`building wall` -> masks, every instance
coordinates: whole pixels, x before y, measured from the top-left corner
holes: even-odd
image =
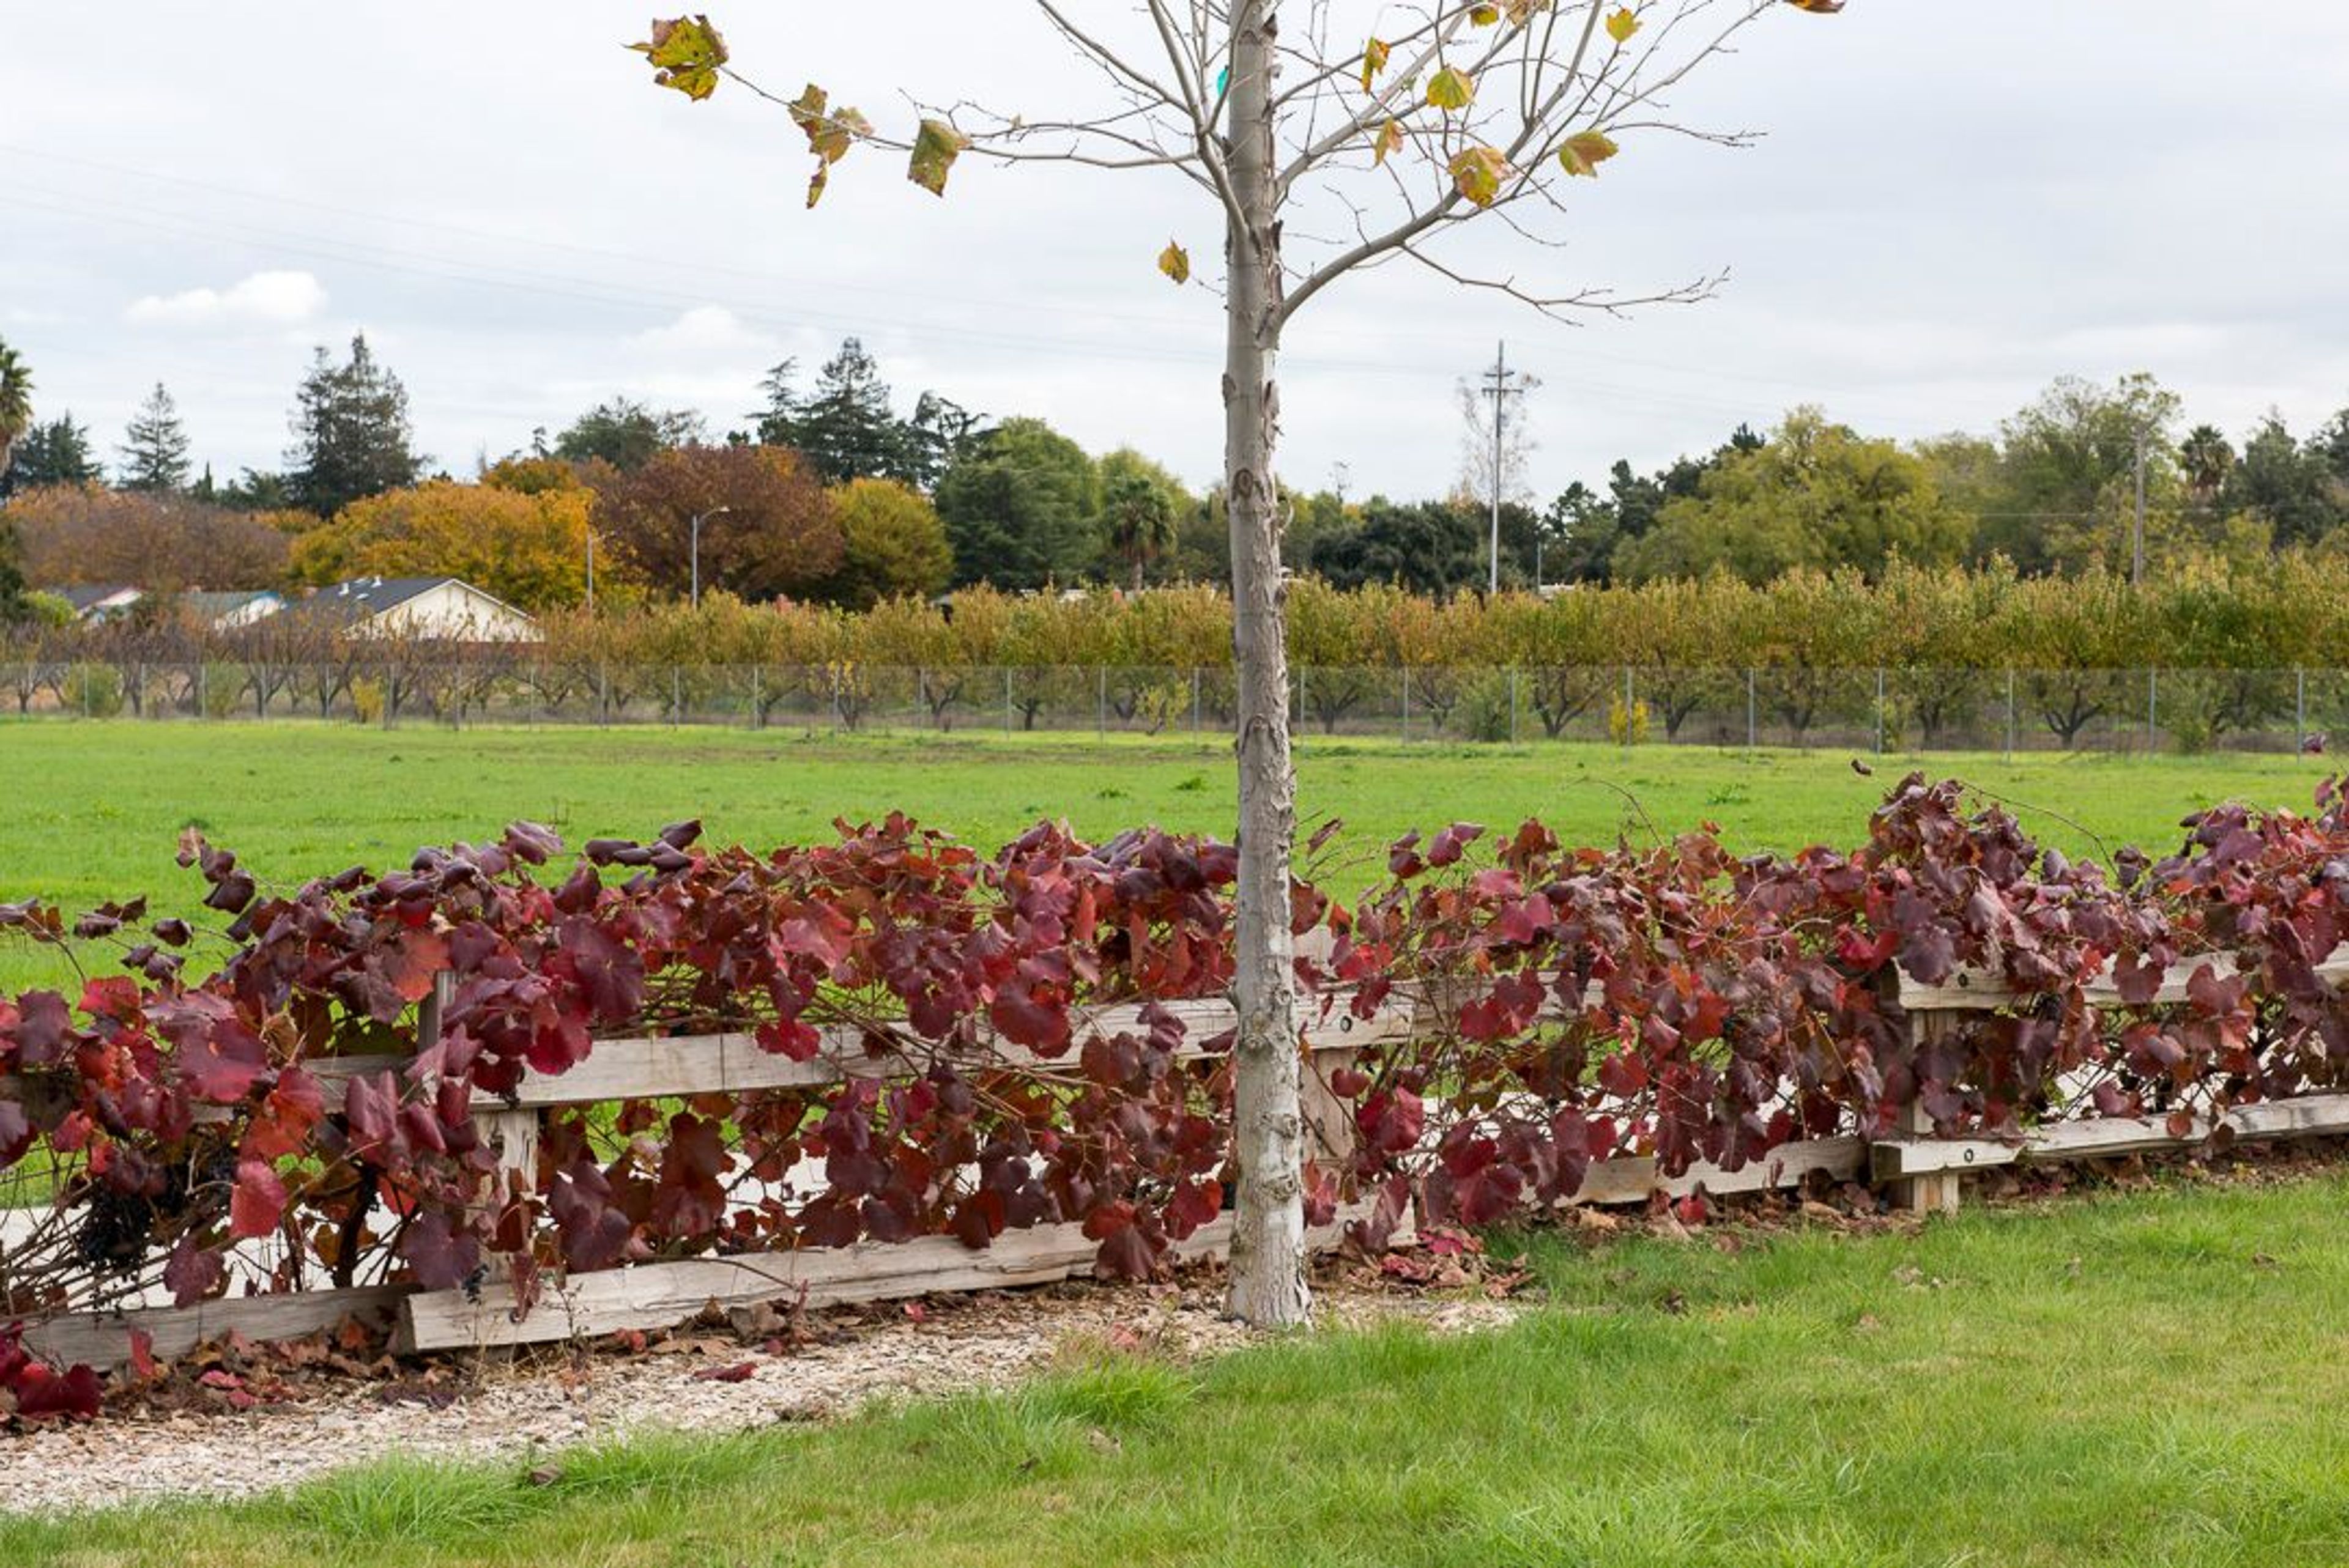
[[[534,620],[466,585],[453,582],[444,583],[365,623],[365,629],[409,633],[424,636],[483,642],[521,642],[539,640],[541,635]]]
[[[285,600],[273,593],[259,596],[220,617],[214,624],[214,631],[226,631],[250,626],[285,609]]]

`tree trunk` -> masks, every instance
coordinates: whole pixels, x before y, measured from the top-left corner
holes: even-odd
[[[1240,213],[1227,220],[1227,345],[1223,392],[1226,411],[1226,496],[1233,577],[1239,814],[1236,1000],[1235,1153],[1238,1174],[1227,1311],[1254,1326],[1301,1325],[1309,1315],[1303,1205],[1300,1063],[1289,919],[1290,857],[1296,814],[1289,736],[1279,527],[1273,467],[1278,419],[1275,371],[1282,291],[1275,181],[1272,92],[1277,0],[1243,0],[1233,8],[1227,165]]]

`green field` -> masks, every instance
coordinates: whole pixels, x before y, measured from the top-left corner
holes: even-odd
[[[1109,1358],[1017,1391],[725,1439],[657,1440],[567,1457],[548,1486],[507,1469],[378,1466],[251,1505],[178,1508],[0,1526],[0,1562],[13,1565],[579,1564],[585,1568],[781,1568],[784,1565],[1463,1564],[1479,1568],[1917,1568],[1964,1564],[2060,1568],[2302,1568],[2349,1562],[2348,1254],[2337,1243],[2349,1181],[2337,1177],[1971,1212],[1912,1237],[1806,1230],[1723,1251],[1704,1241],[1537,1245],[1544,1304],[1510,1329],[1441,1341],[1407,1329],[1278,1342],[1200,1367]]]
[[[548,822],[575,843],[595,835],[645,836],[667,821],[700,815],[715,839],[767,845],[826,834],[833,818],[874,819],[895,808],[989,849],[1040,819],[1060,817],[1095,835],[1142,823],[1228,834],[1236,819],[1228,750],[1184,739],[840,738],[714,729],[376,729],[299,725],[0,723],[0,773],[10,791],[0,822],[0,899],[50,898],[73,908],[146,893],[161,908],[184,909],[202,889],[171,862],[180,829],[191,823],[239,853],[264,882],[290,882],[351,864],[399,865],[421,844],[485,837],[517,817]],[[1374,874],[1383,845],[1403,830],[1465,819],[1506,825],[1538,814],[1570,840],[1604,842],[1715,821],[1740,849],[1856,843],[1883,788],[1911,766],[1961,778],[2019,804],[2035,830],[2077,854],[2129,841],[2167,848],[2185,810],[2231,797],[2306,809],[2324,761],[2277,757],[1951,756],[1870,759],[1875,777],[1857,775],[1847,754],[1561,745],[1466,747],[1307,739],[1300,741],[1300,808],[1308,822],[1336,815],[1361,881]],[[0,954],[0,984],[27,972],[22,955]]]
[[[1117,1358],[1015,1392],[721,1440],[658,1441],[573,1456],[543,1488],[509,1470],[381,1466],[262,1502],[0,1525],[0,1564],[742,1564],[885,1563],[1771,1564],[2293,1564],[2349,1562],[2348,1254],[2335,1242],[2349,1181],[2337,1178],[1974,1212],[1912,1238],[1811,1231],[1750,1239],[1740,1250],[1643,1240],[1589,1251],[1540,1239],[1538,1307],[1507,1331],[1440,1342],[1406,1330],[1274,1343],[1202,1367]],[[700,814],[717,838],[771,844],[897,808],[988,846],[1048,815],[1098,834],[1137,822],[1227,832],[1233,814],[1227,756],[1185,741],[825,740],[726,731],[374,731],[343,727],[0,724],[0,760],[15,793],[0,826],[0,895],[85,903],[146,892],[170,909],[193,904],[195,880],[171,863],[177,830],[195,822],[271,879],[403,860],[420,843],[485,835],[515,816],[551,821],[574,841]],[[1552,747],[1462,748],[1306,741],[1300,769],[1307,816],[1342,816],[1357,859],[1328,875],[1371,881],[1384,841],[1409,826],[1541,815],[1570,838],[1602,841],[1716,821],[1740,848],[1853,842],[1899,759],[1860,778],[1846,755]],[[2304,807],[2324,768],[2298,758],[1935,758],[1919,764],[2017,801],[2048,839],[2092,855],[2129,840],[2167,848],[2185,810],[2229,797]],[[52,956],[0,948],[0,985],[59,979]]]

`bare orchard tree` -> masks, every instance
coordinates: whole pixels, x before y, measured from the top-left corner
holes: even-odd
[[[305,666],[332,656],[326,645],[336,630],[316,614],[278,613],[270,614],[222,634],[222,655],[233,664],[241,681],[239,699],[250,698],[255,719],[266,718],[278,697],[295,689]]]
[[[911,132],[887,133],[814,85],[788,101],[739,73],[707,16],[660,22],[644,45],[659,83],[698,100],[730,81],[784,108],[806,136],[816,163],[807,199],[815,203],[837,163],[861,144],[905,153],[912,181],[941,195],[958,156],[1162,173],[1187,181],[1195,203],[1175,227],[1215,222],[1224,236],[1226,498],[1232,554],[1240,804],[1236,1146],[1238,1178],[1228,1310],[1257,1326],[1297,1325],[1308,1316],[1298,1028],[1288,894],[1295,806],[1286,702],[1275,362],[1288,325],[1307,304],[1349,273],[1403,261],[1458,285],[1494,290],[1552,315],[1703,297],[1712,278],[1639,296],[1598,286],[1557,293],[1475,271],[1448,251],[1453,233],[1486,219],[1539,241],[1541,226],[1564,216],[1561,186],[1617,156],[1623,139],[1692,137],[1735,146],[1743,134],[1702,129],[1671,118],[1665,98],[1780,0],[1432,0],[1386,5],[1330,0],[1133,0],[1123,7],[1035,0],[1038,14],[1091,70],[1098,97],[1061,116],[1021,119],[957,101],[920,110]],[[1159,270],[1179,285],[1192,264],[1178,239],[1158,256]],[[1806,12],[1834,12],[1843,0],[1783,0]]]

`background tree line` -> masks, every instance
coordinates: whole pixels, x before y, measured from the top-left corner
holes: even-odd
[[[927,390],[903,415],[872,356],[853,338],[804,385],[792,361],[775,366],[742,428],[714,439],[699,416],[615,397],[460,481],[414,450],[405,389],[360,336],[339,361],[322,350],[296,392],[285,467],[222,481],[192,464],[191,438],[166,387],[155,387],[108,462],[71,413],[36,418],[28,370],[11,355],[0,363],[0,434],[9,440],[0,532],[0,585],[131,582],[152,591],[314,586],[359,573],[459,575],[533,613],[587,603],[613,608],[688,593],[694,518],[700,516],[702,583],[747,600],[799,599],[854,609],[983,583],[1011,592],[1071,585],[1222,583],[1229,567],[1221,503],[1131,448],[1095,457],[1038,418],[988,418]],[[2303,437],[2271,414],[2238,446],[2208,423],[2182,428],[2179,400],[2147,376],[2104,386],[2062,378],[1989,437],[1954,434],[1908,444],[1864,435],[1814,407],[1797,407],[1765,434],[1740,425],[1713,449],[1643,475],[1619,460],[1599,485],[1575,482],[1543,509],[1513,498],[1502,507],[1503,584],[1645,584],[1723,573],[1757,587],[1799,570],[1883,580],[1895,565],[2011,565],[2021,576],[2129,572],[2141,490],[2148,572],[2168,579],[2294,547],[2333,549],[2349,523],[2349,408]],[[1351,499],[1335,489],[1288,495],[1288,565],[1345,589],[1387,584],[1438,598],[1484,584],[1490,475],[1436,500]]]

